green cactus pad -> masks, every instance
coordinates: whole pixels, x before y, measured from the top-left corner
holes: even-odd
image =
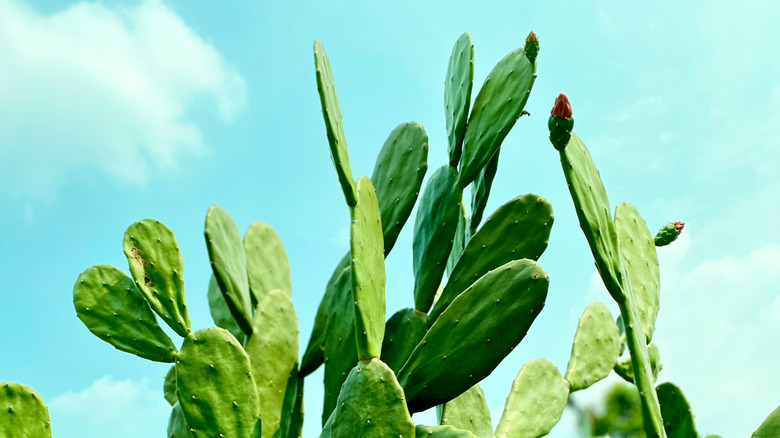
[[[210,313],[215,324],[217,326],[227,330],[232,333],[237,340],[243,345],[246,340],[246,335],[239,327],[233,315],[230,311],[220,288],[213,273],[210,278],[208,290],[208,298]]]
[[[471,37],[468,33],[463,33],[455,43],[450,56],[444,87],[444,104],[446,125],[448,137],[449,166],[456,167],[461,156],[463,139],[465,134],[473,84],[474,62],[474,47]]]
[[[662,369],[662,365],[660,361],[660,354],[656,344],[650,343],[647,347],[648,355],[652,372],[653,381],[655,382],[660,371]],[[629,383],[634,383],[634,379],[633,368],[630,357],[617,363],[613,369],[617,374]]]
[[[19,383],[9,382],[2,382],[0,386],[0,435],[7,438],[52,438],[48,408],[38,393],[30,387]]]
[[[536,78],[536,65],[530,63],[522,47],[509,53],[495,66],[486,79],[475,99],[468,121],[464,138],[459,185],[464,188],[476,179],[482,169],[497,151],[506,136],[522,113]]]
[[[404,122],[393,129],[379,152],[371,178],[376,190],[383,230],[385,258],[390,252],[411,213],[418,196],[427,169],[428,137],[422,125],[415,122]]]
[[[240,233],[234,221],[225,210],[213,205],[208,210],[205,223],[205,239],[212,270],[227,305],[237,324],[245,334],[250,335],[252,331],[252,309],[247,272],[246,254],[242,242]]]
[[[435,172],[428,182],[418,207],[413,239],[413,263],[415,282],[414,288],[415,308],[422,312],[427,312],[430,308],[446,267],[446,262],[451,251],[458,226],[462,197],[462,191],[457,184],[457,170],[445,164]]]
[[[258,399],[249,356],[229,331],[216,327],[209,327],[190,333],[185,339],[177,357],[176,365],[178,401],[194,438],[217,437],[255,438],[256,428],[260,428]]]
[[[333,303],[337,296],[344,295],[351,296],[351,283],[338,283],[338,280],[345,269],[351,270],[350,266],[351,262],[350,254],[348,252],[341,260],[332,274],[327,284],[324,295],[318,307],[309,341],[301,361],[301,365],[300,374],[305,377],[316,370],[324,362],[324,352],[326,345],[326,333],[330,318],[333,313]],[[337,284],[345,286],[343,289],[336,289]]]
[[[427,322],[427,315],[424,313],[412,308],[405,308],[398,311],[386,321],[385,335],[382,347],[381,358],[396,374],[417,345],[422,339],[427,331],[428,327]]]
[[[496,430],[496,438],[534,438],[546,435],[560,419],[567,404],[569,393],[569,385],[554,365],[546,359],[538,358],[527,362],[521,369],[514,380],[505,404],[504,410]]]
[[[751,438],[775,438],[780,436],[780,406],[772,412],[768,416],[751,436]]]
[[[387,437],[399,437],[403,438],[414,437],[415,429],[404,399],[404,393],[391,369],[375,357],[366,363],[360,363],[352,369],[343,386],[337,402],[337,406],[323,428],[321,438]]]
[[[616,206],[615,217],[615,225],[618,241],[618,247],[622,256],[623,264],[639,314],[643,331],[647,339],[647,343],[651,341],[654,331],[660,303],[660,270],[654,240],[644,220],[634,206],[626,202],[621,202]]]
[[[303,398],[304,386],[304,377],[298,374],[297,381],[297,387],[296,397],[291,412],[289,423],[289,429],[286,438],[302,438],[302,431],[304,416]]]
[[[698,436],[690,406],[680,389],[674,384],[668,382],[660,385],[656,388],[665,430],[668,438],[697,438]]]
[[[527,194],[516,197],[500,207],[488,218],[479,231],[468,242],[462,255],[454,268],[440,297],[429,314],[429,326],[433,323],[436,319],[458,295],[486,273],[512,260],[526,259],[537,260],[546,249],[554,217],[551,205],[545,198],[534,194]]]
[[[328,57],[323,44],[315,39],[314,50],[317,86],[328,138],[331,154],[346,201],[351,208],[357,201],[356,189],[349,161],[346,138],[343,127],[340,108],[333,75]]]
[[[279,237],[270,225],[260,221],[251,223],[244,237],[243,242],[245,253],[249,287],[255,303],[259,303],[263,295],[270,290],[279,289],[291,296],[292,292],[292,285],[289,261],[283,245]]]
[[[78,317],[94,335],[118,349],[153,361],[173,363],[176,349],[172,341],[163,331],[158,324],[155,316],[143,295],[137,288],[133,280],[118,269],[109,265],[96,265],[87,269],[79,275],[73,290],[73,301]]]
[[[417,425],[415,428],[415,437],[424,438],[428,437],[433,438],[483,438],[467,430],[459,429],[450,425],[429,426],[421,425]]]
[[[183,259],[175,236],[171,230],[158,220],[145,219],[129,226],[124,235],[123,249],[128,261],[129,269],[139,291],[141,291],[153,310],[180,336],[186,336],[191,330],[191,324],[187,310],[184,292],[183,271]]]
[[[166,438],[192,438],[192,434],[184,416],[182,409],[177,400],[173,406],[169,419]]]
[[[385,326],[385,269],[381,218],[375,190],[370,180],[364,175],[356,181],[357,203],[351,210],[352,221],[351,232],[352,278],[352,295],[355,306],[355,329],[359,361],[366,361],[380,356]]]
[[[322,417],[322,425],[326,422],[334,408],[342,386],[350,371],[358,361],[355,334],[355,307],[351,292],[352,278],[352,268],[348,266],[335,281],[335,289],[346,293],[334,294],[330,310],[330,314],[326,331],[324,354],[324,393]]]
[[[573,343],[570,357],[565,375],[565,379],[569,382],[571,393],[586,388],[606,377],[616,364],[620,353],[620,340],[619,331],[611,314],[605,305],[600,302],[595,302],[588,305],[579,320]]]
[[[589,151],[583,142],[576,134],[572,134],[570,141],[560,153],[562,167],[575,207],[580,224],[593,254],[597,269],[608,291],[617,302],[621,302],[625,300],[622,288],[622,278],[620,258],[617,241],[617,236],[610,209],[606,191]]]
[[[523,259],[509,262],[485,274],[455,299],[436,321],[399,372],[399,381],[405,390],[410,411],[418,412],[448,401],[462,393],[488,375],[523,338],[534,320],[544,306],[549,282],[546,272],[534,261]]]
[[[164,386],[163,384],[164,397],[172,407],[176,404],[178,400],[176,393],[176,378],[175,365],[172,365],[169,370],[166,374],[164,378]]]
[[[297,392],[298,348],[298,322],[293,305],[286,291],[275,289],[266,292],[261,298],[253,322],[253,333],[248,339],[244,348],[251,360],[252,372],[256,384],[260,407],[260,413],[263,423],[262,438],[273,438],[277,433],[285,437],[289,428],[290,416]]]
[[[470,232],[469,220],[466,216],[464,202],[461,198],[460,207],[460,213],[458,219],[458,224],[453,241],[453,245],[447,261],[446,268],[447,276],[451,275],[452,271],[459,260],[467,244],[471,237]]]
[[[479,385],[474,385],[465,392],[453,399],[442,405],[437,405],[437,415],[439,423],[444,426],[446,425],[454,427],[461,430],[467,431],[479,438],[493,438],[494,436],[492,423],[489,409],[487,405],[484,393],[482,389]]]
[[[472,214],[470,224],[472,234],[475,232],[482,219],[488,200],[493,181],[496,175],[500,152],[500,147],[490,159],[485,167],[480,172],[478,176],[475,180],[472,187],[472,199],[471,210]]]

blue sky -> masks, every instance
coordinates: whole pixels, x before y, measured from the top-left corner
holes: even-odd
[[[534,30],[540,38],[538,77],[526,109],[533,115],[520,121],[505,142],[488,212],[520,193],[535,192],[551,200],[556,218],[548,250],[539,262],[552,278],[547,304],[524,341],[483,384],[495,422],[515,374],[528,359],[545,356],[564,371],[578,317],[588,302],[602,301],[618,312],[598,280],[586,242],[580,231],[556,153],[547,140],[546,116],[557,93],[565,92],[572,101],[578,134],[590,148],[614,205],[627,199],[641,211],[653,232],[671,219],[688,224],[678,243],[659,251],[662,274],[661,308],[655,339],[665,366],[658,381],[674,381],[688,395],[700,432],[746,437],[777,404],[780,319],[780,234],[780,58],[775,57],[780,4],[766,1],[653,2],[492,2],[488,5],[462,2],[319,2],[295,0],[286,2],[133,1],[80,2],[0,0],[0,300],[0,379],[33,385],[49,404],[55,437],[163,436],[169,410],[162,396],[162,378],[168,368],[118,351],[93,337],[75,316],[71,288],[80,271],[96,263],[109,263],[127,271],[120,240],[127,225],[149,216],[161,220],[176,233],[184,256],[186,292],[194,328],[212,326],[205,297],[210,271],[202,230],[207,208],[214,203],[228,210],[243,231],[256,219],[272,224],[284,242],[292,265],[293,291],[303,346],[308,339],[316,308],[330,273],[348,247],[349,217],[330,158],[316,90],[311,42],[319,38],[327,47],[339,93],[354,174],[370,174],[379,147],[395,125],[411,119],[424,125],[430,138],[429,169],[446,163],[443,81],[452,44],[463,31],[471,32],[475,45],[475,91],[494,64]],[[408,223],[387,263],[388,312],[412,305],[411,227]],[[320,370],[307,381],[305,436],[317,436],[322,395]],[[572,418],[568,413],[551,436],[571,436]],[[584,404],[599,399],[600,388],[575,395]],[[415,417],[431,424],[429,413]]]

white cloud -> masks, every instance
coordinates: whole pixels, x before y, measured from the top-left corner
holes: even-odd
[[[159,387],[151,388],[147,378],[140,381],[125,380],[117,381],[111,376],[104,376],[96,381],[90,386],[78,392],[69,391],[58,396],[49,403],[49,407],[54,436],[88,438],[106,437],[127,438],[162,436],[166,430],[170,407],[163,397],[162,378]]]
[[[703,261],[689,270],[676,267],[685,255],[684,248],[670,254],[660,250],[662,281],[662,304],[654,340],[658,344],[664,368],[659,380],[669,380],[679,385],[691,404],[699,431],[703,433],[716,433],[726,436],[748,436],[780,402],[776,392],[770,389],[780,385],[776,370],[780,357],[780,352],[773,343],[780,330],[780,246],[770,245],[752,251],[741,257],[730,256]]]
[[[175,170],[182,158],[202,155],[205,150],[200,130],[188,116],[188,109],[200,101],[215,102],[220,118],[228,120],[244,107],[245,81],[213,47],[194,32],[173,11],[157,0],[148,0],[133,8],[109,8],[98,3],[79,3],[51,16],[40,15],[25,4],[12,0],[0,0],[0,97],[0,182],[4,190],[14,195],[48,196],[71,172],[102,172],[130,184],[143,184],[154,175]]]

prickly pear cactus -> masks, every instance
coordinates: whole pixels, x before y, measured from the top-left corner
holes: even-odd
[[[38,393],[30,387],[19,383],[9,382],[1,382],[0,387],[0,435],[7,438],[52,438],[48,408]]]

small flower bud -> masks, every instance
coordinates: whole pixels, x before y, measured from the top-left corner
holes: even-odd
[[[539,41],[537,36],[532,30],[527,37],[524,52],[530,63],[534,64],[538,55],[539,49]]]
[[[677,239],[684,227],[684,222],[677,221],[671,222],[662,227],[654,238],[656,247],[659,247],[668,245]]]
[[[548,126],[550,133],[550,140],[553,145],[558,151],[562,151],[566,146],[571,138],[571,134],[573,129],[574,121],[572,117],[572,110],[571,105],[566,95],[560,94],[555,100],[548,122]]]
[[[572,110],[571,105],[566,95],[561,93],[555,100],[554,105],[551,111],[551,116],[564,119],[567,118],[572,117]]]

